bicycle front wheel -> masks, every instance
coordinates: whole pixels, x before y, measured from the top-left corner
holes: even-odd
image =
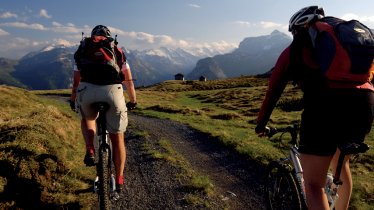
[[[109,148],[103,147],[104,148],[100,148],[99,155],[98,171],[99,181],[99,197],[100,209],[103,210],[109,210],[110,208],[111,201],[110,200],[110,190],[111,174],[109,170],[110,170],[108,165],[109,161]]]
[[[300,194],[298,189],[296,180],[292,174],[292,169],[289,164],[284,161],[280,160],[281,161],[274,161],[269,164],[266,172],[265,183],[265,197],[267,204],[268,209],[275,210],[302,210],[302,198]]]

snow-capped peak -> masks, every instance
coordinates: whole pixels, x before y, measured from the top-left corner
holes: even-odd
[[[51,51],[57,48],[66,48],[66,46],[62,44],[53,44],[48,46],[47,46],[41,50],[39,51],[42,52],[46,52]]]

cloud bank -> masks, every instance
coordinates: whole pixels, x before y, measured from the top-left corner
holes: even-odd
[[[61,23],[53,19],[46,9],[40,9],[39,13],[35,16],[41,17],[34,22],[30,22],[29,18],[7,11],[0,13],[0,43],[2,47],[0,49],[0,57],[18,58],[32,51],[36,51],[41,49],[48,45],[60,45],[71,46],[78,45],[82,37],[82,31],[87,36],[89,35],[93,26],[84,25],[80,27],[73,23]],[[209,43],[205,42],[204,43],[191,39],[182,39],[163,34],[152,34],[141,31],[124,31],[118,28],[109,27],[113,35],[117,34],[120,45],[130,50],[140,50],[153,49],[162,47],[175,48],[180,48],[191,51],[200,52],[202,53],[211,50],[219,51],[224,53],[236,48],[239,43],[230,43],[223,40]],[[287,23],[279,23],[268,21],[263,21],[253,22],[246,20],[231,21],[231,23],[244,31],[248,31],[248,34],[255,31],[270,32],[276,29],[287,33]],[[374,16],[359,16],[355,14],[345,14],[340,18],[347,19],[356,19],[361,21],[366,24],[374,25]],[[201,8],[201,6],[196,4],[187,4],[188,7],[195,8]],[[27,34],[40,34],[40,38],[32,38]],[[18,34],[14,33],[18,30]]]

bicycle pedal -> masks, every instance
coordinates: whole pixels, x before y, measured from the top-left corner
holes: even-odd
[[[98,188],[99,184],[99,179],[100,178],[96,177],[94,182],[93,185],[93,189],[94,193],[98,193],[99,191],[99,186]]]
[[[111,186],[111,190],[113,191],[116,191],[116,186],[115,177],[112,173],[111,178],[111,183],[110,181]]]
[[[118,193],[115,191],[114,191],[111,196],[111,199],[114,201],[116,201],[120,199],[120,197],[119,193]]]

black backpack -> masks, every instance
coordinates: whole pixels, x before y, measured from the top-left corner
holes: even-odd
[[[374,60],[374,36],[372,31],[367,26],[356,20],[347,21],[333,17],[326,17],[317,21],[312,28],[316,30],[316,32],[310,32],[315,51],[315,54],[321,71],[323,72],[327,79],[340,82],[351,82],[364,83],[372,80],[372,75],[374,71],[373,58]]]
[[[91,36],[83,38],[77,51],[75,52],[74,57],[77,66],[81,73],[81,81],[99,85],[119,84],[123,81],[124,77],[121,71],[122,65],[126,62],[126,58],[122,50],[117,47],[117,41],[110,38],[103,40],[95,40]]]

